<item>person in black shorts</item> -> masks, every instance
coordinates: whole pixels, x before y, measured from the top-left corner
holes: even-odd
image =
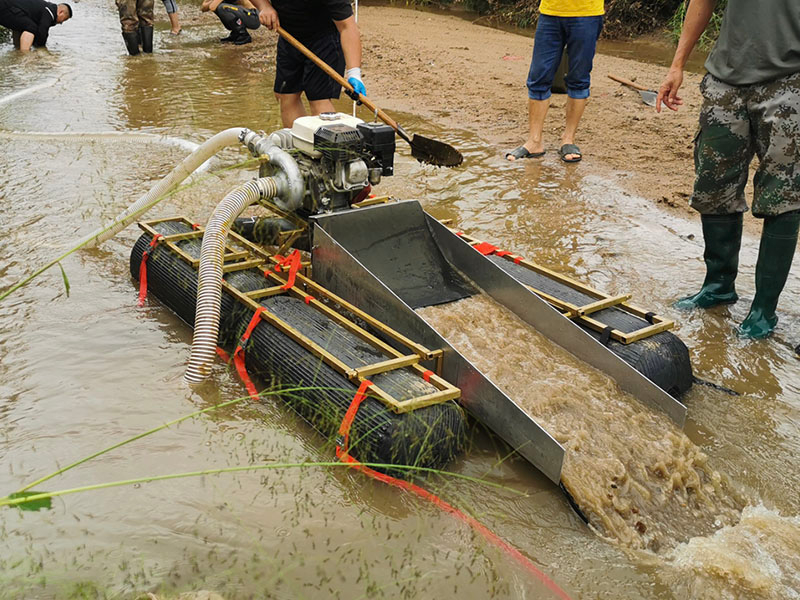
[[[73,15],[71,5],[64,3],[56,5],[42,0],[0,0],[0,25],[11,29],[13,33],[14,46],[26,53],[32,46],[39,47],[44,47],[47,41],[50,28],[67,20]]]
[[[280,25],[314,53],[338,72],[343,74],[357,93],[367,95],[361,76],[361,45],[360,34],[349,0],[253,0],[253,4],[259,9],[259,20],[272,31]],[[274,92],[279,103],[284,127],[290,127],[295,119],[307,114],[300,95],[305,92],[312,114],[335,111],[331,100],[340,96],[341,86],[281,37],[277,45],[276,70]]]

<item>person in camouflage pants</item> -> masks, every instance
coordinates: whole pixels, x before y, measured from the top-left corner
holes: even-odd
[[[154,0],[115,0],[118,9],[122,28],[122,35],[130,55],[139,55],[139,45],[145,53],[152,53],[153,44]]]
[[[757,156],[760,162],[754,178],[753,216],[764,220],[756,272],[756,293],[747,316],[737,331],[741,337],[762,338],[771,334],[777,324],[776,307],[792,264],[800,226],[800,15],[793,0],[728,0],[719,38],[705,65],[708,71],[701,84],[704,101],[695,142],[695,183],[690,205],[701,214],[705,247],[706,278],[699,292],[678,301],[675,306],[682,309],[705,308],[738,301],[735,285],[742,234],[743,213],[749,210],[744,192],[752,159]],[[693,47],[710,20],[716,0],[690,0],[683,30],[672,65],[659,91],[656,110],[660,112],[662,102],[675,111],[683,103],[677,93],[682,83],[683,68]]]
[[[700,114],[700,125],[695,142],[696,181],[690,205],[702,214],[725,214],[747,212],[748,208],[744,192],[748,177],[749,165],[755,154],[759,159],[759,166],[754,179],[753,215],[762,218],[800,210],[800,170],[794,169],[800,155],[800,94],[800,73],[792,75],[763,83],[739,87],[727,84],[707,73],[700,86],[705,101]]]

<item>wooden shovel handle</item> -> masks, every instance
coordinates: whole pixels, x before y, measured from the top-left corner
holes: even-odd
[[[624,85],[628,86],[637,90],[644,91],[653,91],[648,88],[644,86],[635,83],[629,80],[617,76],[612,74],[608,74],[608,77],[613,80]]]
[[[354,89],[344,77],[326,63],[280,26],[276,28],[278,34],[313,62],[328,75],[349,91],[353,93]],[[385,123],[391,127],[406,139],[405,133],[393,119],[376,106],[365,96],[359,94],[359,101]]]

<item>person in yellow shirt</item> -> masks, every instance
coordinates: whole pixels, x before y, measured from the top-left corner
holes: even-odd
[[[583,154],[574,142],[579,123],[590,94],[590,76],[597,40],[603,27],[604,0],[541,0],[532,58],[527,83],[529,102],[529,136],[523,144],[504,156],[510,161],[529,158],[538,158],[545,155],[543,135],[544,122],[549,106],[552,86],[565,46],[568,58],[568,72],[565,78],[568,98],[566,105],[566,124],[561,139],[559,155],[564,162],[573,163],[581,160]]]

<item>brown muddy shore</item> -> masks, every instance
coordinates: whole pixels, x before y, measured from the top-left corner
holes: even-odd
[[[527,130],[527,92],[525,85],[533,43],[532,37],[495,29],[462,18],[412,9],[381,6],[360,6],[358,17],[362,35],[364,80],[371,100],[388,112],[411,113],[444,129],[470,130],[495,148],[498,156],[524,142]],[[687,212],[693,179],[692,142],[702,99],[698,88],[701,76],[687,71],[682,96],[685,104],[679,112],[665,111],[659,114],[641,102],[639,93],[608,79],[608,73],[624,77],[656,90],[667,68],[599,53],[595,58],[590,99],[576,139],[584,154],[583,163],[566,168],[612,178],[626,191],[661,205]],[[242,47],[242,57],[249,67],[260,72],[272,68],[277,35],[263,28],[253,32],[253,44]],[[548,153],[544,161],[556,161],[564,117],[566,96],[554,94],[545,126],[545,142]],[[191,21],[198,16],[186,14]],[[635,54],[636,42],[630,45]],[[203,20],[216,17],[203,15]]]

